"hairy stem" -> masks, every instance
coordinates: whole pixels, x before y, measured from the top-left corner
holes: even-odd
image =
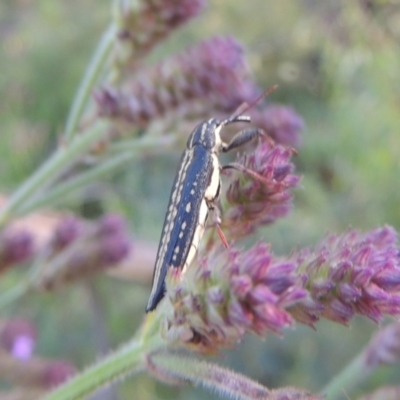
[[[183,382],[188,381],[218,392],[226,398],[233,398],[243,400],[253,400],[258,399],[273,400],[277,399],[272,392],[267,388],[245,376],[214,364],[208,363],[192,357],[185,356],[182,354],[165,351],[158,351],[148,356],[148,362],[149,370],[158,377],[166,381],[170,381]]]
[[[365,360],[365,353],[363,350],[359,355],[355,357],[351,363],[350,363],[335,377],[319,392],[324,395],[325,395],[324,400],[348,399],[347,393],[360,382],[361,378],[364,379],[371,373],[370,368],[367,367]]]
[[[41,400],[80,400],[111,384],[128,376],[131,376],[145,370],[144,355],[154,351],[163,346],[163,341],[159,334],[159,318],[148,315],[145,322],[145,331],[153,335],[139,338],[136,337],[115,352],[102,359],[97,363],[80,373],[78,375],[57,388]]]
[[[125,151],[115,155],[105,160],[100,162],[87,171],[81,173],[77,176],[66,181],[58,185],[48,192],[44,193],[24,204],[19,210],[19,214],[23,215],[36,210],[39,208],[56,204],[60,201],[64,201],[66,197],[78,189],[103,176],[108,174],[130,161],[131,161],[134,155],[145,150],[159,150],[160,146],[172,143],[174,139],[173,137],[146,137],[134,140],[125,146]],[[165,147],[160,148],[165,149]]]

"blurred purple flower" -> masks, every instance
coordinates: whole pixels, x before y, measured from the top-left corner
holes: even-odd
[[[99,273],[105,269],[116,265],[128,256],[131,249],[131,241],[122,218],[114,214],[110,214],[103,217],[95,223],[80,223],[70,220],[63,224],[67,233],[63,238],[71,239],[74,235],[68,234],[71,232],[78,232],[75,228],[80,225],[83,228],[79,230],[79,239],[71,242],[66,246],[57,254],[52,254],[52,258],[48,259],[48,267],[44,269],[42,274],[36,283],[37,288],[50,290],[57,288],[71,282],[82,279],[87,279]],[[60,241],[66,244],[68,240]]]
[[[373,338],[368,345],[366,351],[366,363],[368,367],[373,368],[383,364],[393,364],[400,361],[400,324],[398,321],[397,323],[393,323],[381,329]]]
[[[167,38],[170,33],[181,25],[187,22],[199,14],[205,7],[205,0],[152,0],[128,1],[120,2],[117,6],[117,23],[120,28],[117,34],[118,40],[116,44],[116,49],[117,65],[122,66],[126,65],[130,66],[138,61],[155,46]]]
[[[254,109],[249,112],[252,118],[252,122],[257,126],[262,129],[275,141],[280,144],[288,146],[298,147],[300,143],[300,133],[304,128],[304,120],[290,107],[279,105],[272,105],[262,109]]]
[[[98,222],[97,230],[98,234],[102,237],[117,235],[126,230],[125,223],[124,219],[120,215],[114,214],[107,214],[101,218]]]
[[[82,222],[77,218],[73,216],[67,216],[60,221],[55,230],[53,237],[53,245],[57,250],[61,250],[69,245],[80,236],[83,232],[83,226]]]
[[[43,373],[41,377],[41,385],[47,388],[53,388],[65,382],[76,373],[76,368],[70,362],[63,360],[58,360],[56,361],[48,361],[43,369]]]
[[[100,260],[100,264],[105,267],[116,264],[124,259],[129,253],[131,245],[130,240],[127,234],[124,218],[116,214],[107,214],[99,220],[97,228],[97,233],[99,236]]]
[[[171,112],[177,113],[181,117],[185,115],[195,116],[199,103],[206,112],[212,110],[215,115],[216,110],[231,111],[243,102],[253,98],[256,92],[250,81],[246,80],[247,70],[241,46],[231,37],[215,37],[199,44],[178,55],[169,58],[155,66],[138,73],[135,79],[125,84],[123,89],[105,88],[95,91],[94,97],[98,105],[99,116],[108,117],[138,127],[145,127],[155,119],[164,117]]]
[[[9,229],[11,230],[4,231],[0,236],[0,272],[5,270],[13,265],[21,263],[31,258],[35,251],[34,244],[34,240],[32,234],[26,231],[16,231]]]
[[[100,257],[99,261],[101,267],[106,267],[114,265],[122,261],[129,253],[131,247],[131,243],[129,238],[120,232],[119,234],[110,237],[104,238],[100,243]]]
[[[37,333],[35,326],[30,321],[23,319],[13,319],[5,321],[0,329],[0,346],[14,357],[21,360],[26,360],[30,358],[33,352],[36,343]]]

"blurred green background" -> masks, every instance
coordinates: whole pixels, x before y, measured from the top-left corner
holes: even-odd
[[[328,232],[341,233],[349,227],[365,230],[388,224],[400,229],[400,83],[400,3],[393,0],[307,0],[297,1],[249,0],[245,2],[212,0],[201,16],[174,33],[152,57],[157,59],[213,35],[231,34],[245,45],[249,64],[257,83],[265,88],[277,83],[280,87],[268,100],[292,106],[304,119],[306,127],[302,135],[302,145],[295,160],[298,172],[303,175],[302,186],[295,194],[294,210],[288,217],[263,231],[262,235],[278,254],[287,254],[295,246],[313,246]],[[110,18],[110,2],[102,0],[73,0],[66,2],[51,0],[5,0],[0,3],[0,123],[1,135],[0,158],[0,191],[7,194],[19,185],[53,150],[62,131],[73,95],[92,52]],[[360,350],[376,327],[362,319],[356,319],[351,329],[324,322],[317,324],[317,332],[301,326],[279,338],[271,336],[264,341],[249,336],[238,348],[224,354],[218,361],[273,387],[292,385],[317,391]],[[98,183],[76,195],[67,206],[88,218],[105,211],[121,212],[127,219],[133,236],[158,240],[178,156],[172,155],[136,158],[111,180]],[[9,315],[29,317],[35,321],[40,332],[38,352],[43,356],[66,358],[81,368],[94,360],[98,351],[92,338],[94,325],[90,318],[91,302],[84,287],[71,287],[56,293],[23,300],[9,310]],[[104,327],[110,346],[115,347],[131,336],[140,322],[150,288],[100,277],[95,284],[103,309]],[[197,399],[218,397],[198,389],[166,387],[143,375],[126,381],[118,388],[120,399]],[[375,374],[359,392],[386,381],[399,382],[400,372],[386,367]]]

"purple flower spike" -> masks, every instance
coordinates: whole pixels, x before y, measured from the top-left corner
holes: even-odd
[[[273,222],[277,219],[286,215],[292,207],[292,195],[290,191],[298,184],[300,177],[293,174],[294,166],[291,162],[292,150],[279,145],[275,145],[269,141],[262,141],[251,154],[242,156],[238,161],[245,171],[228,171],[230,183],[226,193],[221,196],[223,215],[221,227],[229,240],[236,240],[255,232],[257,228]]]
[[[271,253],[268,245],[259,243],[248,250],[242,251],[232,248],[217,247],[214,242],[207,250],[207,256],[192,264],[184,273],[175,269],[167,272],[167,288],[163,334],[167,341],[201,352],[212,353],[221,348],[231,346],[242,338],[245,333],[265,335],[271,332],[279,334],[296,321],[313,327],[316,322],[322,317],[347,325],[357,313],[379,323],[384,315],[400,316],[400,294],[396,283],[400,278],[400,260],[395,231],[387,227],[362,234],[353,230],[341,236],[329,236],[313,251],[306,249],[293,253],[289,260],[277,258]],[[198,279],[205,274],[208,279]]]
[[[22,360],[26,360],[30,358],[33,352],[36,343],[37,333],[35,326],[30,321],[23,319],[14,319],[12,320],[6,321],[2,327],[0,327],[0,346],[16,358]]]
[[[269,247],[260,243],[247,251],[239,252],[234,249],[221,249],[214,251],[200,263],[193,264],[182,276],[181,272],[177,278],[177,271],[169,271],[167,277],[167,303],[164,330],[164,338],[178,338],[179,344],[200,352],[214,352],[221,348],[230,346],[239,341],[246,332],[264,335],[269,332],[280,333],[284,328],[292,325],[294,320],[289,311],[293,305],[306,299],[308,293],[299,286],[294,265],[279,261],[269,251]],[[209,281],[199,282],[197,278],[204,270],[212,271]],[[186,332],[185,341],[178,332]],[[193,332],[187,336],[188,330]]]
[[[166,0],[142,0],[138,2],[125,2],[120,6],[118,18],[118,25],[120,29],[118,33],[118,40],[116,48],[117,64],[122,65],[129,66],[140,60],[148,52],[167,37],[174,30],[191,19],[199,14],[205,6],[205,0],[178,0],[174,1]]]
[[[351,231],[341,236],[331,236],[327,238],[319,245],[314,253],[308,250],[299,252],[294,255],[294,262],[298,263],[298,272],[307,271],[306,279],[304,285],[309,291],[314,300],[323,307],[321,316],[347,325],[356,313],[363,315],[375,322],[380,322],[385,314],[395,316],[400,314],[400,295],[399,291],[400,267],[399,249],[397,245],[397,234],[391,227],[383,227],[362,235],[356,231]]]
[[[245,79],[247,68],[245,63],[241,46],[231,37],[216,37],[205,41],[144,71],[139,71],[134,80],[125,83],[123,89],[109,88],[104,88],[95,92],[94,97],[98,105],[99,116],[113,118],[116,122],[145,128],[154,119],[166,117],[170,112],[178,114],[181,119],[184,115],[196,116],[196,109],[202,115],[212,110],[215,116],[216,111],[232,111],[244,101],[254,98],[256,92],[251,83]]]

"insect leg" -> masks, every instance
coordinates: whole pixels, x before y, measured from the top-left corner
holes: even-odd
[[[246,129],[236,134],[230,143],[227,144],[222,151],[227,152],[248,142],[257,136],[262,136],[264,140],[269,141],[272,145],[274,142],[262,129],[256,128]],[[244,173],[246,173],[255,179],[262,182],[266,182],[265,178],[261,175],[256,172],[249,169],[238,163],[233,162],[228,164],[221,167],[221,172],[228,169],[235,169]]]
[[[255,179],[259,181],[269,183],[264,177],[256,172],[249,169],[238,163],[231,163],[221,167],[221,171],[223,171],[229,169],[235,169],[241,172],[246,173]]]
[[[222,150],[223,152],[227,152],[240,146],[252,140],[254,137],[265,136],[265,135],[264,131],[258,128],[249,128],[251,129],[246,129],[239,132],[235,135],[229,143],[224,146]]]
[[[207,205],[211,214],[213,222],[214,222],[218,233],[223,244],[225,248],[229,248],[229,245],[227,240],[220,226],[221,222],[220,211],[218,207],[216,206],[214,202],[207,202]]]

